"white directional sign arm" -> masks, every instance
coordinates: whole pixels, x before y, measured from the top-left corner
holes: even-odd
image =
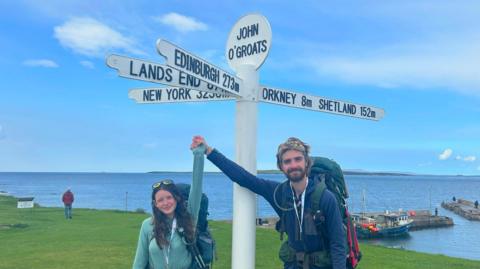
[[[214,101],[233,100],[237,98],[223,94],[219,94],[199,91],[183,88],[143,88],[141,89],[133,89],[129,91],[129,98],[134,100],[138,103],[145,104],[167,103],[186,102]]]
[[[265,86],[261,86],[259,90],[259,101],[275,104],[310,110],[360,118],[371,120],[380,120],[385,114],[383,109],[367,105],[357,104],[345,101],[335,100],[328,98],[299,93],[288,90],[269,87]]]
[[[162,84],[175,87],[179,87],[214,93],[216,94],[227,95],[231,96],[232,94],[221,89],[215,86],[186,73],[165,65],[128,57],[127,57],[114,54],[107,57],[107,65],[112,68],[117,69],[119,76],[132,79]]]
[[[167,59],[167,65],[186,73],[220,88],[230,93],[238,96],[241,95],[240,88],[241,90],[242,81],[234,75],[232,75],[218,67],[197,56],[194,55],[163,39],[159,39],[157,42],[157,51]]]

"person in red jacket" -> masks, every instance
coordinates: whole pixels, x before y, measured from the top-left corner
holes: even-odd
[[[69,187],[66,192],[63,194],[62,199],[63,202],[65,207],[65,215],[66,219],[72,219],[72,205],[74,200],[74,196]]]

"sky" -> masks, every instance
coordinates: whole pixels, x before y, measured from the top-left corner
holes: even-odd
[[[257,169],[276,169],[276,147],[292,135],[310,144],[313,154],[335,159],[345,169],[455,175],[480,175],[480,3],[476,1],[298,1],[293,5],[291,1],[221,1],[208,3],[200,1],[65,1],[0,1],[0,172],[114,172],[191,171],[192,157],[189,147],[192,135],[203,135],[209,144],[231,158],[235,158],[235,101],[215,101],[196,103],[138,104],[128,98],[128,91],[134,88],[157,87],[162,85],[123,78],[105,64],[106,57],[113,53],[158,63],[166,63],[155,47],[157,39],[162,38],[234,74],[224,56],[228,34],[237,20],[248,13],[259,13],[266,17],[272,29],[272,40],[269,54],[259,71],[261,85],[383,108],[386,116],[378,122],[258,102]],[[206,161],[206,171],[217,171],[213,165]]]

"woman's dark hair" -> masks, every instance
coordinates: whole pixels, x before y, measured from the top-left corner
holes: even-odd
[[[173,196],[177,203],[176,208],[174,212],[177,223],[177,228],[183,228],[184,235],[189,242],[193,242],[194,236],[194,230],[192,218],[191,214],[187,210],[186,206],[186,202],[181,195],[177,187],[173,182],[169,184],[160,184],[157,187],[153,188],[151,198],[152,198],[153,226],[154,236],[158,246],[162,248],[169,245],[169,241],[168,236],[171,230],[171,224],[169,220],[168,221],[168,216],[161,212],[155,205],[156,204],[155,197],[156,193],[160,190],[164,190],[170,192]]]

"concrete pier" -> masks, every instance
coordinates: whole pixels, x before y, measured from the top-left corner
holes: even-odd
[[[454,224],[453,220],[450,218],[446,216],[436,216],[431,214],[429,210],[415,210],[415,215],[411,215],[410,218],[413,219],[412,225],[410,229],[411,231],[416,230],[435,228],[446,227],[453,226]]]
[[[474,202],[468,200],[462,199],[456,199],[456,201],[448,202],[442,202],[441,206],[446,209],[451,211],[469,220],[471,220],[480,221],[480,210],[479,208],[475,208],[474,203]]]

